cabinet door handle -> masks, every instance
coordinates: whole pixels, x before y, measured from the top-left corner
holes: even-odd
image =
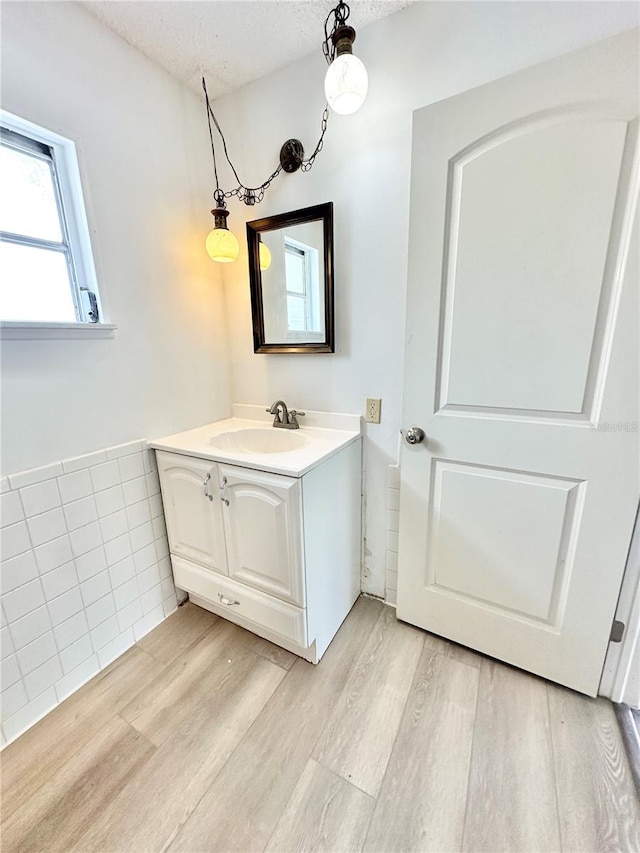
[[[210,471],[206,476],[203,482],[203,492],[206,497],[211,501],[213,500],[213,496],[209,493],[208,486],[211,476]]]
[[[224,476],[221,483],[219,487],[220,493],[220,498],[223,503],[227,506],[229,506],[229,501],[225,494],[225,489],[227,484],[227,480],[226,476]]]
[[[232,600],[224,596],[223,593],[217,593],[221,604],[228,606],[236,605],[240,605],[240,602],[236,600]]]

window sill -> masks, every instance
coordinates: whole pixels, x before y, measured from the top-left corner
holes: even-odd
[[[5,321],[0,323],[0,340],[40,340],[63,339],[91,339],[114,338],[118,327],[114,324],[102,323],[38,323]]]

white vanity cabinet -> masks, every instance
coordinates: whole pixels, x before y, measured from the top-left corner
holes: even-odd
[[[304,605],[304,580],[301,517],[302,513],[300,480],[229,465],[220,465],[211,461],[173,453],[158,452],[158,468],[162,489],[167,530],[171,554],[300,606]]]
[[[361,447],[359,438],[298,478],[163,450],[156,450],[175,585],[187,591],[192,601],[315,663],[319,660],[360,592],[360,563]]]
[[[222,518],[219,501],[214,499],[213,491],[217,491],[217,464],[207,460],[171,453],[157,453],[157,461],[162,490],[165,518],[171,553],[216,572],[227,574],[227,561]]]
[[[220,465],[221,503],[227,549],[227,564],[229,577],[241,583],[247,584],[285,601],[304,607],[305,599],[301,485],[298,479],[227,465]]]

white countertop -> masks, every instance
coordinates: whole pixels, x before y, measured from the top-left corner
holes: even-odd
[[[161,438],[148,441],[148,445],[153,448],[288,476],[300,477],[348,445],[361,438],[362,422],[360,416],[309,411],[300,420],[300,430],[276,430],[283,433],[293,433],[306,441],[303,446],[278,452],[268,452],[246,451],[236,448],[229,450],[214,446],[210,441],[223,434],[244,430],[273,430],[273,416],[266,413],[266,406],[233,404],[233,417]]]

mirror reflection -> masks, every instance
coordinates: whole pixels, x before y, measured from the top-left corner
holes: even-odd
[[[265,343],[294,342],[316,342],[324,339],[324,269],[323,246],[324,235],[322,221],[316,221],[275,230],[261,236],[263,261],[261,267],[265,336]],[[272,260],[267,269],[263,267],[268,251]]]
[[[332,256],[332,204],[328,204],[247,223],[254,332],[254,351],[259,352],[282,352],[333,351],[333,285],[331,272]]]

